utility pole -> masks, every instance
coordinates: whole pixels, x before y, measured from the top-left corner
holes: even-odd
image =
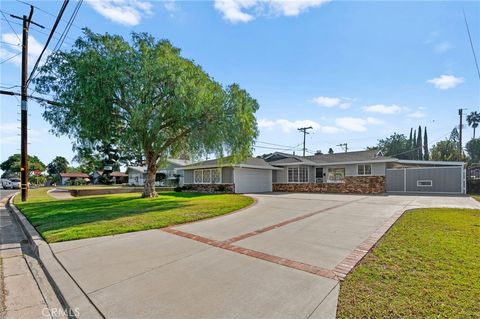
[[[303,132],[303,157],[305,157],[306,146],[305,145],[306,139],[306,135],[311,133],[306,132],[308,131],[306,130],[313,129],[310,125],[309,127],[304,127],[296,129],[301,132]]]
[[[28,197],[28,180],[29,176],[28,161],[28,108],[27,104],[28,92],[27,90],[28,86],[27,82],[28,78],[28,37],[30,24],[32,23],[43,28],[43,26],[31,21],[34,9],[34,7],[30,5],[30,12],[28,17],[24,14],[22,18],[14,15],[9,15],[13,18],[23,20],[22,49],[22,64],[21,87],[21,197],[22,201],[26,201]]]
[[[348,143],[343,143],[341,144],[335,145],[341,147],[345,152],[346,154],[348,151]]]
[[[463,110],[461,107],[458,111],[460,121],[459,128],[459,160],[463,157],[462,154],[462,140],[463,122]]]

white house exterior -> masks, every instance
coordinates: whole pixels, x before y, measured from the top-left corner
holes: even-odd
[[[388,192],[395,193],[427,193],[450,194],[464,194],[466,190],[464,162],[424,161],[403,160],[385,156],[380,152],[373,150],[309,156],[305,157],[282,153],[275,153],[267,155],[262,158],[250,158],[246,161],[238,164],[229,164],[228,159],[220,160],[209,160],[184,167],[185,175],[184,184],[193,190],[209,192],[222,191],[234,193],[277,192],[311,192],[377,194]]]
[[[157,169],[157,174],[165,174],[165,180],[155,182],[156,186],[168,186],[173,185],[178,176],[180,186],[183,185],[183,167],[187,165],[192,164],[192,162],[188,160],[174,159],[167,159],[165,165],[163,165]],[[128,166],[126,172],[128,175],[128,185],[143,186],[147,178],[147,166],[138,167],[140,166]]]

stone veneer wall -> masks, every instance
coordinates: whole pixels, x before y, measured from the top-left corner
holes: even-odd
[[[186,191],[192,191],[199,192],[212,193],[216,192],[229,193],[234,193],[235,189],[234,184],[185,184],[184,186]]]
[[[308,192],[331,193],[349,193],[372,194],[385,193],[385,176],[346,176],[344,182],[345,183],[274,183],[272,189],[275,192]]]

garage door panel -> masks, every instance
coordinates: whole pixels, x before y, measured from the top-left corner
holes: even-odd
[[[429,167],[398,169],[388,169],[386,172],[386,188],[387,192],[437,193],[444,193],[461,194],[463,191],[463,168],[459,166],[452,166],[450,167]]]
[[[441,168],[415,168],[407,169],[406,173],[407,191],[416,192],[425,192],[452,193],[461,193],[462,189],[461,183],[462,183],[461,177],[462,169],[461,167],[443,167]],[[417,186],[417,181],[432,181],[431,186]]]
[[[270,170],[259,169],[239,168],[234,168],[234,173],[235,193],[245,193],[268,192],[272,192],[272,171]]]

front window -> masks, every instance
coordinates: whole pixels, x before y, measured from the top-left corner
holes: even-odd
[[[221,183],[221,170],[219,169],[206,169],[202,170],[195,170],[194,173],[194,183],[197,184],[207,184],[214,183],[212,184]]]
[[[357,171],[358,175],[371,175],[371,164],[359,164],[357,167]]]
[[[308,167],[306,166],[299,166],[297,167],[288,167],[288,183],[307,183],[308,181]]]
[[[328,174],[327,176],[328,182],[343,182],[345,177],[345,168],[329,168],[328,170]]]

